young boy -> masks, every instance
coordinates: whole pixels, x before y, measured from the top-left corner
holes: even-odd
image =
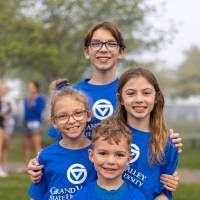
[[[89,158],[94,164],[95,168],[97,172],[97,180],[89,184],[79,191],[76,194],[73,199],[76,200],[114,200],[142,200],[146,198],[143,193],[135,188],[130,183],[126,182],[122,179],[122,175],[129,162],[131,159],[130,151],[131,145],[131,134],[127,127],[118,124],[114,118],[108,118],[102,122],[93,129],[92,141],[92,145],[88,152],[89,154]]]

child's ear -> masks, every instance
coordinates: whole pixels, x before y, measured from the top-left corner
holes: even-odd
[[[58,128],[57,127],[53,118],[51,118],[51,123],[54,128]]]
[[[124,57],[124,49],[120,49],[118,55],[118,59],[123,59]]]
[[[89,112],[87,112],[87,122],[90,122],[92,118],[92,114],[89,110]]]
[[[88,150],[89,160],[92,162],[94,162],[93,157],[93,150],[91,149]]]
[[[90,58],[89,54],[89,50],[88,47],[85,47],[83,51],[85,58],[88,59]]]

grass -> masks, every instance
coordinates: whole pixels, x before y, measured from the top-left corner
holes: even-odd
[[[199,187],[200,189],[200,184],[180,184],[180,185],[177,191],[174,193],[173,198],[175,200],[195,200],[199,199],[200,193]]]
[[[29,177],[25,174],[17,174],[19,175],[14,174],[10,176],[5,178],[0,178],[0,199],[3,200],[25,200],[29,199],[27,193],[30,183]],[[180,184],[179,189],[174,193],[173,198],[175,200],[186,200],[190,199],[191,200],[195,200],[199,199],[200,193],[200,189],[199,191],[200,185],[200,184]]]
[[[0,178],[0,199],[3,200],[25,200],[29,199],[28,195],[27,194],[28,188],[30,183],[29,178],[26,174],[22,174],[18,175],[14,175],[4,178]]]

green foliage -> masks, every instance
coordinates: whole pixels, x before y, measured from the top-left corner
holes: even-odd
[[[0,54],[0,64],[1,74],[8,72],[13,75],[22,77],[25,80],[31,79],[42,80],[44,85],[49,83],[49,81],[58,77],[68,77],[72,83],[80,79],[88,67],[88,63],[83,57],[82,53],[84,36],[90,26],[100,21],[111,21],[118,24],[127,44],[127,53],[137,53],[143,50],[156,46],[162,37],[158,33],[156,39],[150,39],[150,35],[156,29],[147,24],[145,19],[150,15],[155,12],[154,8],[147,5],[146,0],[132,0],[115,0],[111,1],[107,0],[98,1],[98,0],[35,0],[17,0],[15,1],[10,0],[6,1],[1,1],[4,6],[0,6],[0,20],[5,28],[3,30],[4,37],[0,38],[3,50]],[[130,63],[136,63],[133,59]]]
[[[194,46],[185,52],[185,60],[179,67],[177,74],[176,92],[175,96],[187,97],[193,95],[199,95],[200,87],[200,72],[199,74],[200,66],[200,49],[197,47]]]

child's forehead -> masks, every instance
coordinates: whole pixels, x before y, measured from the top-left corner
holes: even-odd
[[[110,30],[104,28],[100,28],[96,30],[95,30],[92,35],[91,39],[105,39],[103,38],[107,39],[111,39],[109,40],[113,39],[111,40],[115,39],[114,35],[113,34]]]
[[[55,102],[55,106],[56,108],[59,107],[63,107],[63,109],[67,107],[72,108],[70,109],[75,109],[77,107],[85,108],[85,106],[84,102],[81,101],[72,96],[63,96],[63,98],[56,99],[58,100]]]
[[[104,148],[111,146],[128,146],[127,139],[126,137],[121,137],[117,140],[116,140],[113,138],[106,138],[102,136],[101,136],[93,143],[93,147],[97,146],[98,147],[102,147],[100,148],[106,147]]]

